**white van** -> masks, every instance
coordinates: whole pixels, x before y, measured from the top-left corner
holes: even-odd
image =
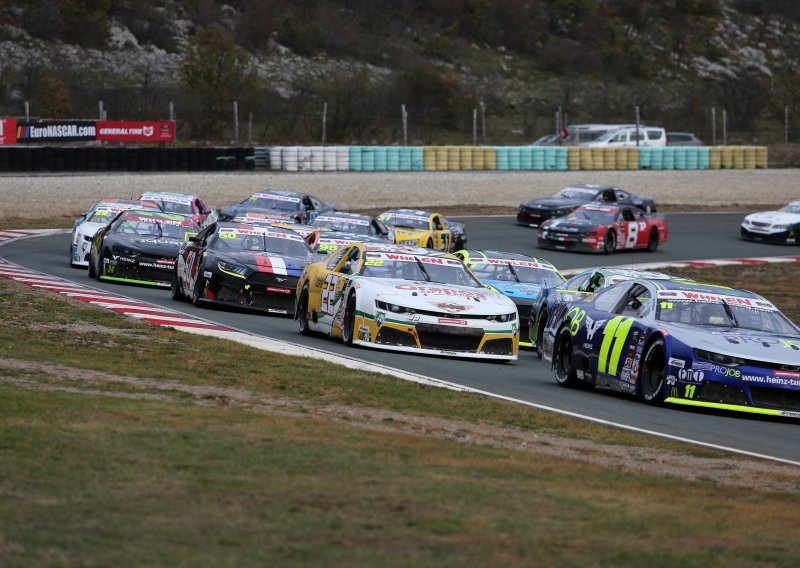
[[[611,131],[614,131],[624,127],[635,126],[628,124],[601,124],[594,123],[590,124],[576,124],[567,126],[566,128],[568,135],[564,143],[572,145],[580,145],[583,143],[590,142]]]
[[[580,144],[581,146],[594,147],[618,147],[637,146],[637,130],[635,126],[626,126],[626,127],[611,131],[603,135],[592,141]],[[638,131],[638,146],[642,147],[667,146],[667,137],[665,129],[660,127],[642,126],[640,124]]]

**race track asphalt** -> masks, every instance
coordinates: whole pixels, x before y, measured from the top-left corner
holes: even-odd
[[[169,291],[99,282],[89,279],[85,270],[71,268],[68,262],[69,234],[57,234],[12,242],[0,248],[0,256],[25,267],[130,297],[164,306],[253,333],[352,356],[512,398],[630,427],[779,459],[800,463],[800,421],[670,407],[655,408],[646,406],[626,396],[601,390],[585,391],[566,389],[557,386],[548,367],[530,352],[522,351],[518,361],[504,365],[493,363],[420,356],[359,348],[348,348],[338,341],[300,336],[294,320],[216,308],[202,308],[170,300]],[[798,248],[745,242],[738,239],[738,227],[743,213],[711,213],[707,214],[667,214],[671,238],[656,252],[619,253],[609,256],[536,250],[534,229],[516,226],[512,217],[468,217],[460,219],[466,222],[469,247],[513,251],[544,256],[561,269],[651,262],[756,256],[777,256],[797,254]]]

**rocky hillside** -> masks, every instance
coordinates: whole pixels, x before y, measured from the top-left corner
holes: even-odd
[[[253,114],[252,138],[262,143],[319,142],[323,105],[327,103],[327,142],[402,142],[400,105],[407,105],[410,143],[472,142],[473,110],[486,105],[487,144],[525,143],[553,129],[554,114],[560,106],[571,122],[632,122],[637,104],[644,122],[663,124],[673,130],[691,130],[711,141],[711,107],[717,108],[717,137],[722,138],[722,108],[727,111],[728,140],[765,143],[782,142],[784,110],[789,105],[791,121],[799,109],[800,4],[789,0],[447,0],[375,2],[368,0],[122,0],[0,0],[0,114],[19,117],[27,100],[35,117],[95,117],[101,99],[111,118],[164,118],[171,101],[175,105],[181,139],[228,141],[232,100],[238,100],[245,139],[250,133],[248,117]]]

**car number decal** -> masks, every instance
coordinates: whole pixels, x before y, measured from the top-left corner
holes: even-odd
[[[598,366],[598,372],[616,376],[621,354],[634,319],[621,316],[617,316],[609,321],[603,330],[603,339],[599,355]],[[610,357],[608,351],[611,350]]]
[[[322,290],[321,301],[321,313],[329,315],[333,315],[336,293],[336,289],[338,285],[340,277],[330,272],[326,277]]]

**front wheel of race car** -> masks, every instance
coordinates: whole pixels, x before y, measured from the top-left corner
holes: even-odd
[[[647,250],[650,252],[655,252],[658,248],[660,242],[658,229],[653,228],[650,233],[648,240]]]
[[[345,310],[342,327],[342,338],[344,343],[349,346],[353,345],[355,326],[355,319],[356,299],[355,295],[351,295],[348,299]]]
[[[96,277],[96,273],[94,265],[92,261],[92,259],[91,254],[89,258],[88,271],[88,277],[90,278],[94,278]]]
[[[574,366],[574,357],[573,338],[569,328],[565,326],[560,329],[556,337],[555,347],[553,357],[553,362],[555,373],[556,382],[561,386],[566,387],[575,387],[577,384],[577,375]]]
[[[177,274],[177,268],[173,275],[171,283],[171,299],[178,301],[182,301],[186,299],[182,291],[179,278]]]
[[[200,272],[193,288],[191,300],[194,305],[199,306],[204,295],[204,287],[202,279],[199,275],[203,273]]]
[[[308,317],[308,305],[309,291],[308,286],[304,286],[299,297],[296,310],[296,316],[300,334],[306,336],[312,335],[312,331],[309,326]]]
[[[610,229],[605,233],[604,239],[604,243],[603,252],[606,254],[610,254],[616,250],[616,232]]]
[[[537,357],[542,360],[543,354],[543,344],[544,330],[548,317],[548,313],[546,309],[543,309],[541,312],[537,321],[536,338],[536,346],[535,348]]]
[[[653,405],[658,405],[662,403],[664,398],[663,394],[667,371],[666,366],[666,348],[663,338],[658,338],[650,344],[644,356],[641,371],[639,382],[639,396],[645,403]]]

